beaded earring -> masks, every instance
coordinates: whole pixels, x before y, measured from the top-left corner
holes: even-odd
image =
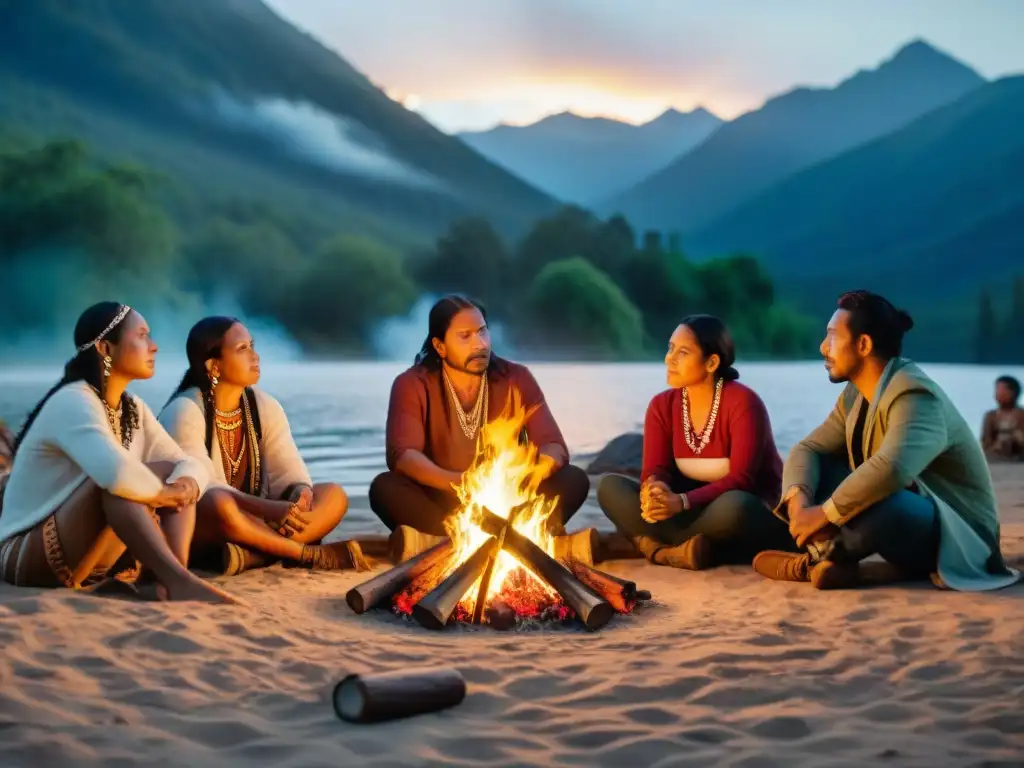
[[[111,374],[112,358],[108,355],[103,358],[103,375],[105,378],[110,376]]]

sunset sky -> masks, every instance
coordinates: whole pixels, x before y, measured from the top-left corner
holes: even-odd
[[[922,38],[991,77],[1024,72],[1024,0],[724,0],[714,3],[700,0],[389,0],[267,0],[275,10],[334,49],[387,92],[447,131],[482,129],[500,122],[523,124],[563,110],[642,123],[672,106],[683,111],[701,105],[729,119],[796,85],[832,85],[861,68],[873,68],[911,38]]]

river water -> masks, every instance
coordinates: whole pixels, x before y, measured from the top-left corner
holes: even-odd
[[[384,428],[391,380],[407,366],[399,363],[371,362],[321,363],[286,362],[280,365],[265,359],[261,386],[281,401],[289,417],[299,447],[315,480],[331,480],[341,483],[353,498],[364,496],[374,475],[383,469]],[[664,388],[663,367],[657,364],[540,364],[531,366],[562,429],[575,459],[592,455],[617,434],[640,430],[649,398]],[[740,363],[741,380],[760,394],[769,410],[779,449],[783,454],[826,416],[841,388],[829,383],[821,363]],[[924,368],[946,391],[971,425],[979,430],[984,411],[992,407],[993,379],[1008,372],[1024,379],[1024,370],[965,365],[925,364]],[[58,367],[4,367],[0,372],[0,414],[13,428],[59,375]],[[157,413],[178,379],[183,366],[160,355],[156,377],[132,386]]]

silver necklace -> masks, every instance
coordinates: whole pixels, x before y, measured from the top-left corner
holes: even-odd
[[[723,379],[718,379],[716,384],[714,397],[711,410],[706,424],[701,433],[697,434],[692,428],[689,410],[688,393],[686,388],[682,388],[682,416],[684,437],[688,446],[695,455],[700,455],[709,443],[718,413],[723,385]]]
[[[448,393],[454,405],[459,423],[463,432],[468,439],[474,440],[483,420],[484,415],[487,411],[488,397],[488,381],[485,374],[482,379],[476,402],[469,414],[465,412],[447,372],[443,370],[442,372]]]

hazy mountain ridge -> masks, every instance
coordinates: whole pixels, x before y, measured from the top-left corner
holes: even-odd
[[[598,205],[603,213],[622,212],[639,227],[688,232],[701,228],[792,174],[828,158],[895,131],[933,109],[956,100],[986,82],[974,70],[920,41],[913,41],[874,70],[861,70],[833,88],[796,88],[727,123],[694,150],[631,189]]]
[[[311,189],[379,217],[403,217],[403,224],[440,229],[448,219],[469,213],[485,213],[508,227],[523,227],[554,205],[548,197],[430,125],[425,119],[392,101],[346,61],[275,14],[259,0],[214,0],[200,5],[149,0],[87,0],[74,3],[46,0],[24,3],[7,0],[0,2],[0,74],[26,88],[33,84],[68,95],[62,127],[52,115],[48,127],[54,133],[90,122],[86,107],[94,106],[152,132],[156,142],[161,134],[191,142],[248,165],[273,168],[284,183]],[[17,126],[22,117],[9,108],[0,113],[0,119]]]
[[[487,131],[463,133],[458,136],[474,149],[538,187],[565,201],[583,204],[596,202],[644,178],[702,142],[722,124],[722,120],[705,109],[698,108],[686,113],[670,109],[651,121],[637,126],[607,118],[579,116],[569,112],[552,115],[527,126],[500,125]]]

